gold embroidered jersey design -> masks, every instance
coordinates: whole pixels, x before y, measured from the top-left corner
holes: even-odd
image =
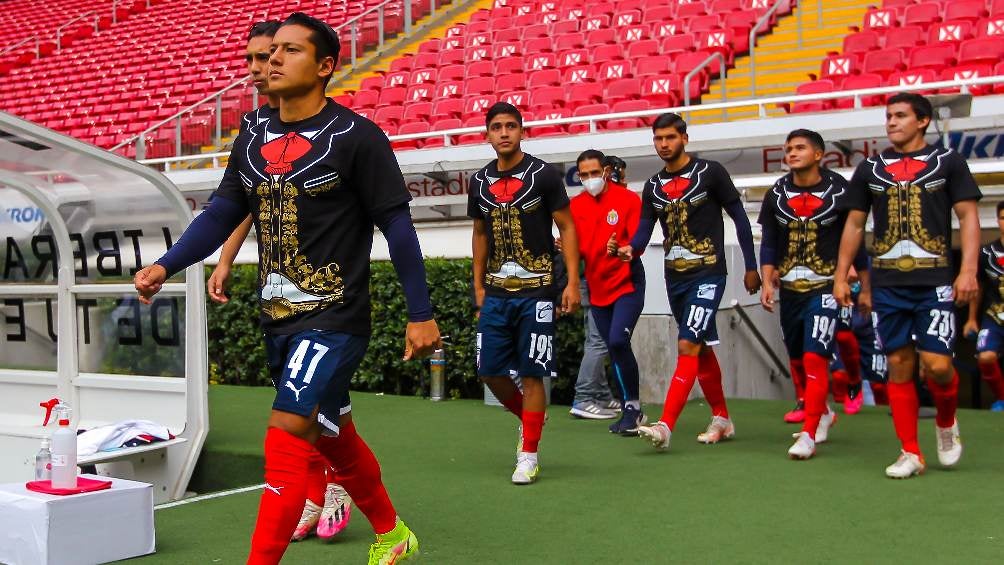
[[[667,252],[674,246],[679,245],[693,254],[716,257],[716,249],[710,237],[699,240],[691,234],[687,226],[691,206],[686,199],[681,199],[669,201],[663,210],[661,216],[662,221],[666,229],[666,237],[664,241],[664,248]],[[687,265],[688,269],[700,266],[707,263],[696,262],[692,265]]]
[[[876,239],[873,245],[873,254],[881,255],[889,251],[900,241],[909,240],[914,242],[927,252],[945,257],[947,253],[947,244],[944,236],[932,237],[922,223],[922,188],[909,182],[899,181],[884,190],[887,196],[888,224],[882,238]],[[943,265],[935,265],[932,261],[932,265],[918,264],[917,267],[929,266],[934,267]]]
[[[491,210],[492,235],[495,242],[493,253],[489,259],[488,272],[498,272],[504,263],[511,261],[530,272],[550,279],[552,272],[552,257],[546,253],[535,257],[525,246],[521,221],[521,208],[503,204]],[[549,280],[542,284],[550,284]]]
[[[836,266],[834,262],[827,263],[819,255],[817,251],[819,225],[815,220],[808,219],[790,221],[788,225],[788,243],[784,261],[779,265],[778,269],[782,277],[795,267],[802,266],[807,267],[817,274],[824,276],[832,276]]]
[[[267,317],[277,320],[342,302],[344,295],[344,286],[339,265],[333,262],[316,268],[301,252],[298,231],[298,210],[296,202],[300,190],[290,182],[281,183],[265,181],[258,186],[259,206],[258,215],[261,243],[259,283],[264,292],[266,286],[275,285],[277,279],[282,289],[277,297],[273,292],[267,299],[262,297],[262,310]],[[296,291],[285,288],[289,283],[296,286]],[[291,291],[298,295],[292,298],[288,295]]]

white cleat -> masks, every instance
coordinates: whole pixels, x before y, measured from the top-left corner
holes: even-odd
[[[521,452],[517,459],[517,464],[511,478],[512,483],[518,485],[523,485],[532,484],[536,479],[539,473],[539,467],[537,453],[531,453]]]
[[[322,507],[307,499],[299,521],[291,538],[292,541],[300,541],[304,539],[313,532],[320,519]]]
[[[811,458],[815,453],[815,446],[816,442],[810,437],[808,433],[803,431],[797,434],[795,443],[788,449],[788,455],[791,459],[800,460],[805,460]]]
[[[734,425],[730,419],[718,416],[714,416],[706,431],[697,435],[697,441],[706,444],[714,444],[723,439],[732,439],[735,434]]]
[[[937,445],[937,451],[939,462],[942,466],[951,467],[958,463],[962,453],[962,444],[957,419],[951,427],[946,428],[936,427]]]
[[[825,443],[828,439],[828,433],[831,427],[834,426],[837,420],[837,414],[827,406],[827,412],[821,416],[820,420],[815,433],[815,444]]]
[[[661,450],[669,450],[672,432],[665,423],[660,420],[651,425],[642,425],[637,428],[639,437],[649,440],[656,449]]]
[[[922,474],[926,468],[923,458],[919,455],[903,451],[895,463],[887,467],[885,471],[888,477],[898,479],[905,479],[913,476]]]

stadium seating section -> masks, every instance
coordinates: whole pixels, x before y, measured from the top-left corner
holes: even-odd
[[[0,93],[0,109],[106,148],[113,146],[238,81],[247,74],[242,54],[250,24],[268,17],[277,19],[299,9],[321,18],[336,26],[385,0],[192,0],[180,3],[167,0],[121,0],[112,18],[112,0],[12,0],[4,2],[0,22]],[[185,118],[182,137],[185,146],[192,150],[210,142],[215,126],[214,107],[208,106]],[[225,129],[237,126],[242,112],[251,109],[252,100],[245,88],[224,99],[221,117]],[[148,157],[174,155],[174,127],[159,130],[149,144]],[[403,30],[403,2],[397,1],[385,8],[385,35],[393,35]],[[377,44],[377,16],[375,12],[361,21],[359,37],[364,47]],[[428,12],[429,0],[411,0],[417,18]],[[64,26],[58,42],[56,30]],[[342,58],[350,56],[346,47]]]
[[[616,2],[577,0],[497,0],[493,8],[477,11],[468,22],[450,27],[442,37],[424,41],[416,54],[393,60],[388,73],[364,80],[359,90],[339,100],[373,119],[389,134],[421,133],[465,126],[482,126],[484,110],[497,100],[508,101],[523,110],[525,120],[548,119],[643,110],[677,105],[683,101],[684,77],[715,52],[721,52],[730,67],[735,57],[748,52],[749,30],[773,3],[765,0],[701,0],[678,4],[664,0],[624,0]],[[717,61],[696,73],[690,84],[690,100],[697,101],[718,71]],[[589,131],[588,123],[533,127],[530,136],[542,137]],[[599,122],[599,130],[644,127],[644,120],[631,118]],[[443,145],[443,139],[396,141],[398,149]],[[483,142],[482,134],[466,134],[450,141],[461,144]],[[777,20],[773,18],[760,32],[768,33]],[[790,5],[777,14],[790,13]]]
[[[842,53],[832,53],[823,60],[819,77],[796,88],[799,95],[888,86],[910,85],[1004,74],[1004,0],[941,0],[937,1],[885,0],[880,7],[874,7],[866,13],[861,28],[853,30],[844,40]],[[815,112],[837,108],[851,108],[854,104],[852,97],[826,101],[810,101],[791,105],[792,112]],[[1004,84],[971,88],[972,94],[1004,93]],[[862,104],[867,106],[884,104],[884,96],[877,95],[862,98]]]

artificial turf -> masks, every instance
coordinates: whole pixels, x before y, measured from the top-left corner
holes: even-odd
[[[562,406],[552,406],[541,446],[541,475],[537,484],[520,488],[511,484],[517,421],[510,414],[474,401],[431,402],[419,398],[353,394],[353,411],[358,427],[382,463],[385,482],[401,515],[419,537],[423,564],[738,563],[999,563],[1004,552],[1004,414],[962,410],[959,417],[966,452],[956,470],[939,469],[934,444],[934,420],[921,420],[921,443],[930,465],[925,476],[904,481],[887,480],[882,471],[898,455],[898,446],[886,408],[866,408],[856,416],[842,416],[813,461],[797,462],[785,458],[795,427],[781,422],[786,402],[732,400],[729,407],[737,428],[737,439],[714,446],[699,445],[694,438],[710,419],[707,408],[698,401],[689,403],[678,424],[671,451],[660,454],[640,439],[611,436],[604,422],[573,420]],[[256,491],[156,511],[157,554],[135,560],[144,563],[244,563],[257,506]],[[272,392],[268,390],[213,386],[210,394],[212,425],[199,473],[218,473],[217,485],[230,486],[261,483],[260,446]],[[290,546],[283,563],[364,563],[373,534],[361,513],[355,511],[350,526],[329,545],[312,538]],[[658,415],[657,407],[646,407],[650,416]]]

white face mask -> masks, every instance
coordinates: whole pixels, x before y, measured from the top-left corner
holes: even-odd
[[[606,182],[604,178],[600,177],[585,179],[581,181],[586,191],[591,195],[595,197],[599,195],[604,189]]]

